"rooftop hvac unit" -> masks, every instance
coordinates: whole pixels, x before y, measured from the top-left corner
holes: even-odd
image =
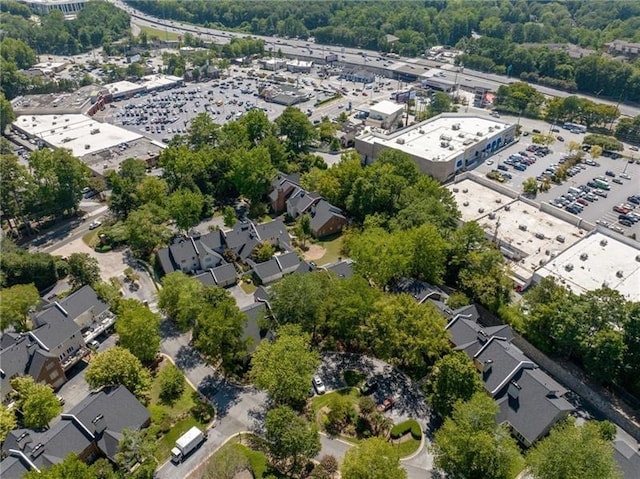
[[[510,211],[511,208],[510,205],[505,205],[505,211]]]
[[[565,265],[565,270],[569,272],[571,272],[573,269],[573,265],[570,263],[569,263]]]
[[[465,138],[465,133],[463,132],[459,132],[457,136],[460,138]]]
[[[463,143],[464,146],[467,146],[475,142],[474,141],[473,139],[466,139]]]
[[[489,127],[488,130],[490,133],[494,131],[494,128],[493,127]]]
[[[466,188],[465,188],[461,191],[464,193],[468,193],[468,189]]]
[[[460,190],[459,189],[455,187],[451,190],[455,193],[456,193]]]
[[[405,144],[405,140],[402,138],[398,138],[397,140],[396,138],[396,143],[401,145]]]
[[[449,145],[449,143],[445,141],[442,141],[441,140],[440,145],[443,148],[447,148]]]
[[[490,212],[488,216],[491,220],[495,219],[496,215],[495,212],[491,212],[491,214]]]
[[[501,129],[501,126],[497,124],[493,127],[497,130]]]
[[[463,202],[463,206],[467,207],[468,205],[469,207],[469,203],[470,202],[467,201]]]
[[[527,226],[523,224],[521,224],[517,227],[522,231],[527,231]]]
[[[618,278],[622,278],[623,276],[623,272],[624,271],[620,270],[616,272],[616,275]]]
[[[535,232],[535,237],[539,239],[545,239],[545,235],[542,233],[537,232],[536,234]]]
[[[580,256],[580,260],[585,261],[588,259],[588,254],[586,253],[582,253]]]
[[[461,129],[459,128],[461,127],[459,123],[457,123],[452,125],[452,130],[456,131]]]
[[[90,130],[90,134],[92,135],[100,133],[100,130],[97,128]]]
[[[600,246],[604,246],[603,247],[607,245],[608,241],[606,239],[602,239],[600,242]]]
[[[636,261],[639,262],[640,262],[640,255],[637,255],[635,258]]]
[[[484,133],[480,131],[477,131],[476,134],[476,136],[480,137],[484,136]]]
[[[558,241],[560,243],[564,243],[565,241],[565,237],[561,235],[559,235],[556,237],[556,241]]]
[[[502,200],[500,199],[502,198],[498,198],[494,201],[499,204],[500,204]]]
[[[448,148],[450,151],[454,151],[454,149],[455,149],[453,145],[449,145]]]
[[[419,132],[419,134],[424,134],[425,133],[424,130],[420,129]]]
[[[448,135],[443,134],[441,135],[440,136],[440,140],[451,141],[452,139],[452,137]]]

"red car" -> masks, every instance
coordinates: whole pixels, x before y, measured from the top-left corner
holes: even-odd
[[[386,398],[382,403],[377,406],[377,411],[379,412],[383,412],[387,411],[392,408],[395,402],[394,399],[390,398]]]
[[[619,205],[620,206],[614,206],[612,210],[618,213],[625,214],[630,212],[630,209],[627,208]]]

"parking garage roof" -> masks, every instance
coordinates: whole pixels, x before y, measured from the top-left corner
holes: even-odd
[[[597,230],[549,262],[536,273],[541,277],[554,276],[559,279],[561,283],[576,293],[580,294],[606,286],[619,292],[629,301],[640,301],[640,247],[636,241],[616,238],[615,234]]]
[[[418,158],[425,158],[435,162],[450,161],[480,141],[485,141],[493,136],[501,133],[511,125],[494,119],[470,115],[451,115],[443,114],[417,124],[390,135],[369,132],[364,134],[359,140],[369,143],[376,143],[386,147],[402,151]]]

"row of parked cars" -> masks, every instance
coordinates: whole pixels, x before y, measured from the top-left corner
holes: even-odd
[[[580,213],[591,203],[598,201],[600,197],[605,197],[608,195],[601,190],[587,185],[581,185],[577,187],[570,187],[568,192],[550,201],[551,204],[559,208],[563,208],[568,211],[576,215]]]
[[[623,204],[617,205],[613,207],[613,211],[619,214],[618,218],[618,222],[624,226],[631,227],[640,220],[640,214],[634,210],[640,205],[640,195],[632,195],[627,198],[628,202]]]

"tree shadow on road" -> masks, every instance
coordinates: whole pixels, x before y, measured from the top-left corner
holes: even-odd
[[[198,391],[209,399],[216,407],[216,415],[219,420],[225,417],[233,406],[239,402],[242,388],[226,381],[223,377],[210,374],[203,378],[198,387]]]
[[[166,319],[160,323],[160,334],[163,339],[174,338],[178,337],[182,334],[172,321],[168,319]]]
[[[175,363],[180,369],[185,370],[190,370],[204,363],[198,352],[192,347],[184,346],[184,345],[179,348],[175,358]]]

